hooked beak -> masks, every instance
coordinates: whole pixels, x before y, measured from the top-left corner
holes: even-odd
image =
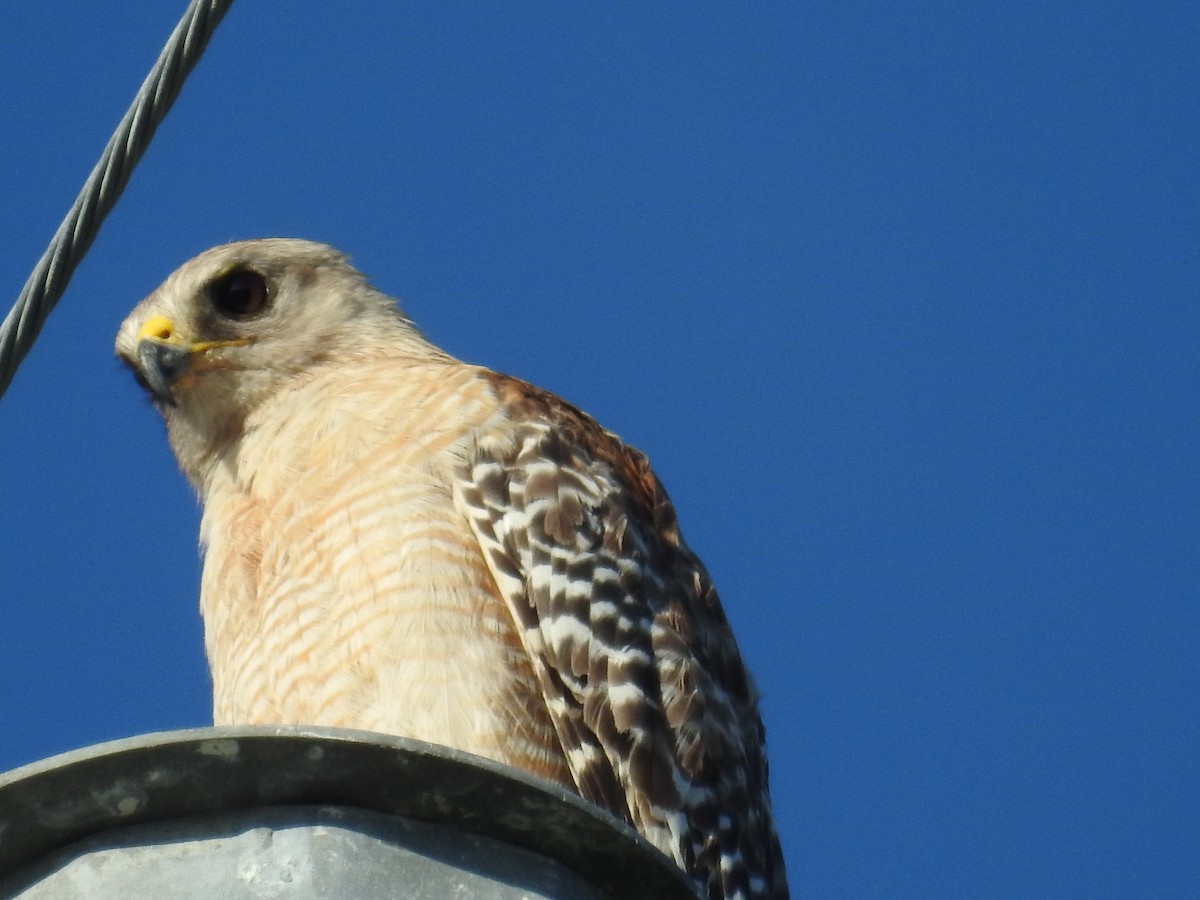
[[[155,315],[147,319],[138,332],[136,371],[142,384],[155,399],[170,407],[176,405],[173,389],[179,379],[192,369],[196,359],[208,351],[224,347],[241,346],[251,343],[249,338],[233,340],[200,342],[190,343],[180,337],[172,322],[163,316]]]
[[[176,405],[172,389],[177,380],[191,368],[192,352],[188,347],[152,338],[144,338],[138,342],[137,351],[138,369],[148,390],[155,398],[169,406]]]

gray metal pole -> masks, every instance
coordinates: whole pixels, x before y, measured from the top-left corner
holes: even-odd
[[[36,763],[0,776],[0,896],[37,900],[123,900],[134,895],[182,898],[416,898],[601,900],[696,900],[681,870],[628,827],[561,788],[492,762],[447,748],[372,733],[314,728],[242,727],[199,729],[142,736],[87,748]]]

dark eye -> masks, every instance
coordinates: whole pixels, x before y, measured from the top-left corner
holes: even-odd
[[[224,275],[212,282],[208,289],[210,301],[215,310],[225,317],[237,320],[252,318],[266,309],[269,300],[267,284],[263,276],[252,270],[238,268]]]

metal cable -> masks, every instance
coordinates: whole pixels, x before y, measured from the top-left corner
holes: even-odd
[[[90,175],[72,207],[28,279],[18,299],[0,327],[0,394],[2,398],[17,368],[31,348],[47,316],[63,294],[74,271],[90,247],[105,217],[112,209],[159,125],[175,100],[183,84],[233,0],[192,0]]]

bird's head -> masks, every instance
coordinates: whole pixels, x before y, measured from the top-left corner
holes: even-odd
[[[372,288],[339,251],[322,244],[292,239],[261,239],[217,246],[186,262],[133,310],[121,325],[116,340],[116,355],[129,366],[166,420],[173,447],[187,472],[189,456],[210,455],[225,436],[236,434],[256,407],[325,366],[386,353],[429,357],[439,352],[426,343],[400,312],[393,300]]]

